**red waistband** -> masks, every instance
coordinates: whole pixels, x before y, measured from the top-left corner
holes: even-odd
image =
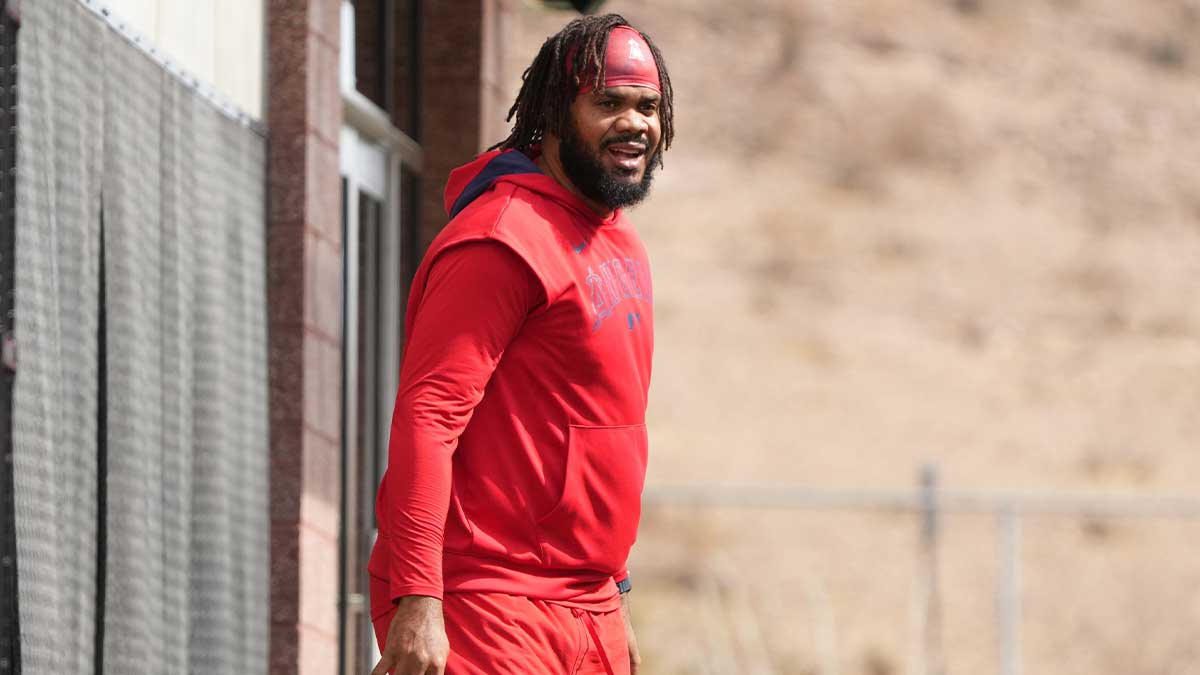
[[[495,592],[528,597],[593,612],[606,612],[619,609],[620,603],[618,591],[612,576],[596,572],[552,570],[541,567],[516,565],[511,562],[458,554],[446,550],[443,557],[443,580],[445,592]]]

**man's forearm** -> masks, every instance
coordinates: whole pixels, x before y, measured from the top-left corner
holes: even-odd
[[[436,447],[410,425],[405,429],[393,429],[392,443],[406,445],[391,453],[386,489],[388,494],[387,528],[381,528],[380,537],[388,547],[389,560],[388,577],[390,598],[395,599],[405,596],[423,596],[441,598],[443,593],[442,562],[445,523],[449,505],[452,468],[450,450]],[[401,425],[408,425],[408,421],[398,409],[397,416]]]

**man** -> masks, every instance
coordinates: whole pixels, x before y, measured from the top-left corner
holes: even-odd
[[[415,276],[407,310],[407,337],[390,437],[389,466],[376,501],[380,534],[370,560],[372,618],[383,655],[373,675],[510,675],[623,674],[635,672],[640,659],[629,620],[627,556],[636,536],[648,447],[644,424],[653,342],[652,291],[645,249],[621,209],[643,199],[672,136],[671,86],[660,53],[651,41],[616,15],[576,19],[544,43],[507,118],[516,122],[509,138],[450,175],[444,202],[452,220],[430,247]]]

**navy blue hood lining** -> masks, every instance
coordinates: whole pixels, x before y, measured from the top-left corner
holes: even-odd
[[[455,200],[448,217],[453,218],[477,198],[489,189],[494,182],[506,175],[523,174],[541,174],[540,169],[533,160],[518,150],[511,150],[500,154],[487,163],[481,171],[469,182],[467,186]]]

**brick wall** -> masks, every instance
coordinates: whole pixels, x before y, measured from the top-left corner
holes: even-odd
[[[340,176],[337,144],[342,121],[338,78],[339,0],[268,0],[269,75],[267,117],[270,133],[268,182],[271,421],[271,585],[271,673],[337,673],[338,532],[340,491],[341,293],[342,241]]]
[[[423,251],[446,222],[442,199],[442,193],[450,170],[467,161],[477,153],[480,145],[479,129],[481,90],[480,80],[482,11],[467,11],[458,3],[427,2],[423,19],[421,92],[422,96],[421,130],[425,161],[422,177],[423,187],[419,244]],[[470,5],[473,10],[489,0],[475,0]]]
[[[511,103],[500,78],[504,72],[503,52],[511,15],[511,0],[474,0],[468,4],[473,11],[463,11],[467,4],[428,2],[424,5],[421,84],[422,96],[421,127],[425,160],[419,241],[422,251],[446,222],[442,194],[450,170],[468,161],[485,148],[507,135],[504,117]]]

